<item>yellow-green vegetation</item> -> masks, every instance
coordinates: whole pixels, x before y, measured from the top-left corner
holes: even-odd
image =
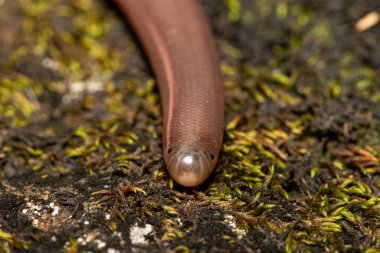
[[[206,184],[194,189],[183,189],[170,179],[164,165],[161,148],[162,118],[159,95],[154,78],[133,34],[110,1],[76,0],[0,0],[0,207],[0,252],[26,251],[103,252],[110,248],[122,251],[128,250],[189,252],[208,251],[215,252],[237,250],[247,252],[260,250],[264,252],[377,252],[380,248],[380,123],[379,51],[379,26],[359,34],[352,25],[363,13],[377,7],[370,1],[358,1],[351,5],[344,4],[328,5],[330,1],[244,0],[203,1],[214,30],[221,59],[221,70],[224,81],[227,119],[223,146],[217,168]],[[135,224],[143,229],[147,223],[153,226],[142,244],[134,245],[130,228]]]
[[[15,236],[0,229],[0,251],[3,252],[9,253],[12,252],[13,247],[14,248],[22,250],[28,250],[30,247],[31,243],[19,239]]]

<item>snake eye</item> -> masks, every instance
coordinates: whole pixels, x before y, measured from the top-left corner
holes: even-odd
[[[212,160],[216,159],[215,158],[214,154],[211,153],[210,155],[210,159]]]
[[[172,147],[169,147],[167,151],[168,154],[171,154],[172,152]]]

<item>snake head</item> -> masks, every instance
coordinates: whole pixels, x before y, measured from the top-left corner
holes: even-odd
[[[187,187],[193,187],[202,184],[209,176],[212,172],[215,165],[217,161],[217,152],[197,143],[191,143],[185,142],[174,145],[169,145],[166,149],[164,156],[165,162],[169,173],[173,179],[175,181],[181,185]]]

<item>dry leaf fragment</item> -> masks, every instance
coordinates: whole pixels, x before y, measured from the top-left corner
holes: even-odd
[[[370,12],[363,17],[358,20],[355,25],[355,29],[359,32],[362,32],[367,30],[376,25],[380,20],[380,15],[378,12],[374,11]]]

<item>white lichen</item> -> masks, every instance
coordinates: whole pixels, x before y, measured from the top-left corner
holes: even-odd
[[[130,229],[130,237],[131,243],[135,245],[137,244],[141,245],[145,245],[149,243],[148,242],[145,237],[146,236],[151,233],[153,232],[153,226],[149,224],[147,224],[143,227],[139,227],[136,222]]]
[[[224,217],[224,221],[226,225],[228,225],[231,229],[236,235],[238,239],[242,239],[246,234],[245,230],[238,228],[237,225],[235,218],[231,215],[225,215]]]

